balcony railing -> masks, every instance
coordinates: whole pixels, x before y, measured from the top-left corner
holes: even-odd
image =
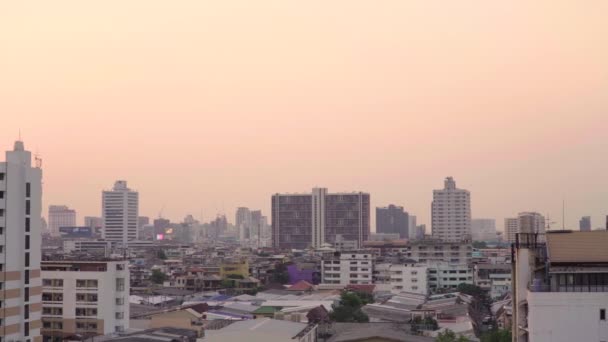
[[[607,292],[608,292],[608,284],[602,285],[563,285],[553,286],[545,284],[529,284],[527,289],[531,292],[557,292],[580,293]]]

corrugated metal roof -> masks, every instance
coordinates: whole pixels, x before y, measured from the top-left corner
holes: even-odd
[[[548,253],[549,258],[552,263],[585,263],[608,262],[608,231],[592,231],[582,232],[578,231],[552,232],[546,234]]]

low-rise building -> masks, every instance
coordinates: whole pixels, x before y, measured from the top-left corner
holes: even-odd
[[[383,263],[381,264],[376,264],[374,268],[374,280],[375,284],[389,284],[392,292],[405,292],[421,294],[425,295],[429,293],[428,272],[428,266],[419,264],[405,263],[394,264],[392,263]]]
[[[429,262],[444,262],[456,264],[467,264],[471,263],[472,251],[472,245],[468,242],[451,242],[441,241],[434,239],[428,239],[424,240],[420,240],[410,243],[410,249],[408,252],[407,257],[420,263]]]
[[[463,283],[466,284],[474,284],[473,271],[469,265],[465,264],[455,264],[444,262],[428,263],[429,287],[432,292],[440,290],[452,290],[457,288],[459,284]]]
[[[129,279],[128,262],[124,260],[95,260],[45,261],[41,263],[41,274],[43,286],[42,299],[42,328],[41,332],[46,341],[62,341],[64,337],[77,334],[87,336],[103,335],[123,331],[129,327]]]

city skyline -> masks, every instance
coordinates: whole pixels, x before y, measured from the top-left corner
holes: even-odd
[[[20,134],[33,153],[39,152],[44,164],[44,208],[51,204],[66,204],[83,216],[101,214],[99,192],[117,179],[127,179],[141,194],[141,213],[155,218],[164,206],[163,215],[177,221],[189,213],[208,221],[221,211],[231,218],[237,206],[258,208],[268,215],[272,193],[301,192],[319,185],[337,191],[361,190],[371,194],[372,208],[395,204],[405,208],[429,228],[432,193],[448,175],[472,193],[472,218],[495,218],[501,231],[503,219],[531,210],[549,216],[561,227],[562,200],[566,201],[566,228],[577,229],[579,217],[590,216],[595,228],[604,224],[608,204],[604,128],[608,123],[608,76],[605,15],[608,3],[561,4],[545,1],[530,3],[447,3],[389,1],[382,5],[338,1],[334,3],[258,2],[238,5],[184,1],[180,5],[144,2],[91,4],[60,1],[30,5],[15,1],[5,4],[0,14],[0,32],[12,32],[3,38],[0,91],[1,135],[6,137],[2,145],[6,151]]]

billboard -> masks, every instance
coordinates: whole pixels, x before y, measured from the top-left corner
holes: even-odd
[[[62,238],[92,238],[93,236],[93,232],[92,228],[87,226],[82,226],[84,227],[60,227],[59,230],[60,233]]]

